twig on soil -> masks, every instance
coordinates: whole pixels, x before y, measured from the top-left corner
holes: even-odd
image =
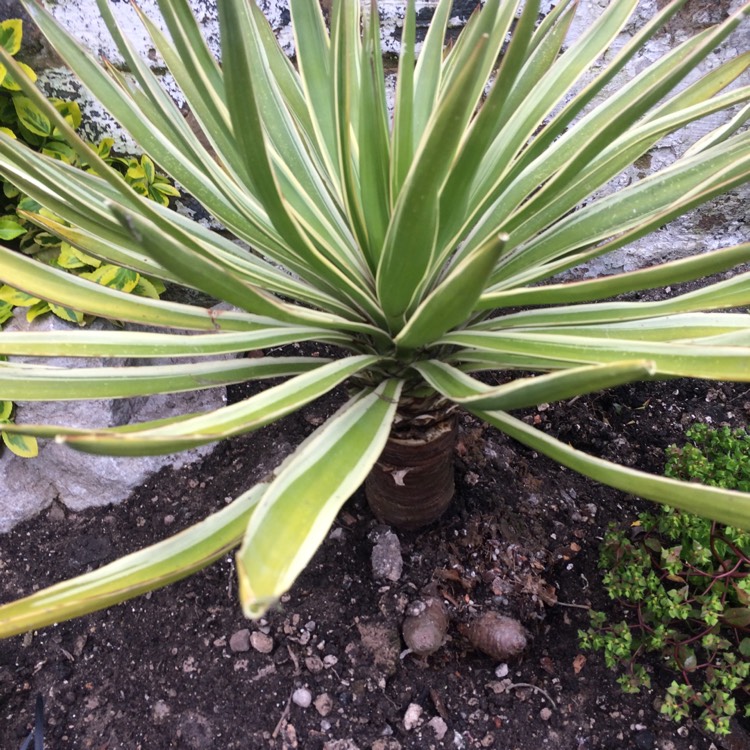
[[[272,734],[272,739],[275,739],[281,730],[284,724],[286,723],[289,716],[291,703],[292,699],[292,694],[290,694],[283,712]]]
[[[299,660],[297,656],[293,651],[289,644],[285,644],[290,657],[294,665],[294,676],[297,676],[301,674],[301,672],[299,664]]]
[[[555,602],[558,605],[567,607],[576,608],[587,610],[591,610],[591,606],[582,604],[561,602],[559,600]]]
[[[506,685],[506,689],[524,688],[528,688],[540,693],[547,698],[548,702],[555,708],[557,707],[555,702],[547,691],[540,687],[530,683],[511,683]]]

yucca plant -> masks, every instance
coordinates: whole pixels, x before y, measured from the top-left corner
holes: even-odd
[[[287,59],[253,0],[218,0],[223,63],[212,57],[186,0],[159,0],[168,35],[143,14],[141,20],[183,91],[201,131],[196,135],[119,28],[106,0],[97,2],[131,74],[94,59],[34,0],[26,2],[29,12],[71,68],[161,167],[246,245],[239,245],[137,195],[84,144],[27,81],[24,91],[60,128],[93,172],[74,170],[2,137],[0,172],[47,209],[32,219],[82,251],[174,284],[192,287],[235,306],[228,312],[154,299],[138,299],[56,271],[0,248],[0,280],[37,296],[90,314],[165,328],[164,333],[74,331],[67,334],[1,333],[0,355],[107,357],[202,357],[199,364],[57,369],[42,364],[1,364],[0,398],[17,401],[141,396],[265,378],[289,378],[241,402],[205,413],[111,429],[19,424],[11,429],[97,454],[133,455],[168,453],[256,430],[346,383],[351,398],[267,478],[222,510],[165,542],[0,608],[0,635],[13,634],[104,607],[190,574],[236,547],[241,603],[247,616],[258,617],[288,589],[320,544],[343,503],[365,482],[377,515],[396,523],[416,525],[437,517],[453,493],[451,461],[454,409],[462,407],[534,450],[607,485],[742,527],[750,527],[750,495],[650,475],[586,455],[510,415],[513,410],[643,379],[683,377],[750,381],[750,327],[747,314],[715,311],[750,304],[750,272],[657,302],[610,301],[616,295],[698,279],[750,261],[750,243],[583,282],[556,279],[561,273],[642,237],[687,210],[750,179],[749,86],[726,89],[750,65],[750,53],[738,56],[675,92],[675,87],[750,14],[750,2],[722,23],[687,40],[624,84],[609,85],[654,33],[684,5],[672,1],[615,54],[603,57],[634,11],[638,0],[614,0],[587,31],[563,49],[577,3],[564,0],[537,25],[540,0],[489,2],[475,13],[449,50],[443,48],[452,2],[440,0],[417,60],[414,2],[406,10],[392,123],[388,114],[376,2],[361,11],[359,0],[337,0],[330,13],[330,33],[316,1],[290,0],[297,66]],[[693,121],[733,106],[738,110],[667,168],[611,194],[593,195],[667,135]],[[210,358],[304,341],[339,347],[338,358],[273,356],[214,361]],[[490,387],[473,375],[501,370],[503,385]],[[426,516],[405,506],[428,493]],[[7,54],[1,59],[19,80],[22,75]]]

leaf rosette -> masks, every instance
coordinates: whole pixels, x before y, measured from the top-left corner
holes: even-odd
[[[415,3],[406,7],[393,117],[386,98],[376,2],[363,12],[357,0],[334,1],[328,27],[316,1],[290,0],[297,64],[286,58],[261,11],[252,0],[218,0],[222,64],[211,54],[187,0],[158,0],[164,24],[135,11],[182,92],[195,122],[190,125],[120,27],[106,0],[97,5],[130,73],[95,58],[35,0],[27,1],[27,10],[72,70],[140,145],[147,157],[128,166],[147,194],[155,164],[192,195],[240,244],[138,194],[77,136],[67,118],[39,93],[6,52],[0,58],[26,97],[89,168],[82,172],[0,135],[0,172],[58,219],[66,242],[77,251],[168,284],[183,284],[234,306],[229,312],[128,294],[0,248],[0,281],[49,303],[88,314],[163,328],[163,333],[73,331],[67,335],[1,333],[0,355],[202,358],[199,364],[53,370],[44,365],[0,365],[1,399],[120,397],[184,390],[259,378],[287,378],[244,401],[214,411],[120,428],[89,430],[53,425],[9,425],[8,431],[63,442],[76,450],[119,455],[167,453],[256,430],[346,383],[352,397],[264,481],[218,513],[167,541],[0,609],[0,634],[9,635],[100,608],[187,575],[236,547],[241,599],[245,613],[256,618],[288,589],[321,543],[341,506],[363,482],[385,448],[391,429],[415,403],[466,409],[521,443],[607,485],[744,528],[750,527],[750,497],[744,493],[651,475],[585,454],[511,415],[513,410],[644,379],[684,377],[750,381],[750,327],[745,313],[729,312],[750,302],[750,272],[738,270],[727,278],[658,302],[619,301],[615,297],[737,269],[750,260],[750,242],[593,280],[567,280],[559,275],[647,235],[668,221],[750,179],[749,86],[731,86],[749,66],[750,54],[739,54],[697,78],[690,74],[748,17],[748,2],[721,23],[686,40],[624,82],[616,77],[684,3],[670,1],[624,44],[611,51],[627,29],[638,0],[613,1],[571,45],[565,42],[578,4],[563,0],[538,24],[540,0],[491,2],[475,12],[450,49],[443,48],[452,2],[440,0],[417,57]],[[599,191],[667,136],[698,120],[726,110],[734,114],[668,166],[615,192]],[[264,356],[247,361],[210,358],[305,341],[340,347],[338,358]],[[488,386],[476,375],[499,370],[509,374],[503,386]]]

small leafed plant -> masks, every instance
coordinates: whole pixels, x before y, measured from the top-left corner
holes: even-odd
[[[591,611],[591,628],[579,633],[582,647],[602,651],[608,668],[624,670],[618,681],[625,693],[651,687],[651,677],[643,663],[645,653],[661,653],[665,667],[678,674],[665,693],[660,711],[680,722],[696,711],[704,728],[722,735],[730,733],[730,719],[738,712],[750,717],[750,534],[740,529],[724,526],[693,514],[663,507],[658,513],[642,513],[629,534],[617,528],[610,529],[603,542],[600,557],[604,585],[610,595],[631,612],[628,619],[610,623],[603,612]],[[714,428],[698,423],[685,432],[689,442],[684,447],[671,446],[665,472],[668,476],[731,489],[750,490],[750,437],[744,429]]]
[[[101,608],[190,574],[236,547],[241,604],[247,616],[258,617],[290,587],[326,535],[341,506],[363,482],[376,516],[411,528],[438,518],[453,494],[452,456],[456,408],[463,407],[523,444],[605,484],[741,527],[750,527],[750,497],[740,492],[653,476],[584,454],[510,415],[509,411],[641,379],[682,377],[750,381],[750,328],[747,315],[719,311],[750,303],[749,272],[658,302],[606,301],[616,295],[705,277],[750,261],[750,242],[629,273],[581,281],[559,281],[557,275],[638,239],[695,206],[750,179],[750,133],[744,131],[750,87],[726,89],[750,64],[750,55],[740,55],[675,91],[677,86],[750,14],[749,2],[719,25],[685,41],[628,81],[609,85],[683,2],[671,2],[616,52],[605,54],[626,27],[638,0],[612,1],[594,24],[565,49],[577,3],[563,0],[538,24],[540,1],[485,3],[448,50],[443,47],[452,2],[440,0],[417,60],[415,50],[416,5],[406,8],[392,122],[386,101],[377,3],[362,14],[358,0],[335,0],[328,30],[317,2],[290,0],[297,67],[285,56],[255,1],[218,0],[222,62],[216,63],[186,0],[159,1],[168,34],[142,13],[140,19],[184,94],[201,132],[197,136],[118,26],[106,0],[97,5],[131,73],[95,59],[34,0],[27,9],[67,63],[160,167],[246,245],[242,246],[134,193],[78,137],[28,80],[23,91],[61,129],[92,173],[72,169],[6,138],[0,139],[0,171],[60,220],[39,213],[35,220],[84,252],[166,281],[196,288],[235,307],[228,311],[129,296],[0,249],[0,279],[38,297],[91,314],[163,327],[164,333],[74,331],[68,334],[16,333],[0,335],[0,354],[29,356],[204,357],[201,363],[65,370],[9,362],[0,368],[0,398],[65,399],[141,396],[265,378],[289,378],[256,395],[218,410],[119,428],[88,430],[56,425],[17,425],[11,429],[98,454],[136,455],[168,453],[256,430],[346,383],[350,399],[267,478],[205,521],[160,544],[0,608],[0,634],[9,635]],[[676,129],[731,106],[740,109],[667,168],[611,194],[591,196]],[[337,358],[272,356],[214,361],[210,357],[278,347],[305,340],[340,348]],[[491,388],[473,375],[502,370],[508,381]],[[10,55],[1,59],[20,78]]]
[[[3,177],[4,215],[0,217],[0,241],[16,240],[19,250],[54,267],[72,272],[119,290],[157,298],[165,289],[159,280],[152,281],[131,270],[115,266],[83,252],[63,240],[38,222],[40,215],[60,222],[59,217],[41,207],[39,203],[25,195],[14,184]],[[64,133],[36,102],[28,97],[5,65],[0,65],[0,131],[42,153],[72,166],[86,166],[74,148],[65,141]],[[140,158],[119,156],[112,152],[113,138],[103,138],[94,148],[101,160],[120,172],[134,191],[166,206],[179,193],[166,177],[156,171],[153,163],[145,154]],[[83,325],[85,318],[80,311],[49,303],[6,285],[0,286],[0,325],[10,318],[14,306],[27,308],[26,318],[30,321],[49,312],[67,321]],[[9,55],[15,56],[22,48],[23,22],[19,19],[10,19],[0,23],[0,45]],[[83,116],[77,102],[54,97],[46,99],[72,129],[79,129]],[[33,82],[37,74],[28,65],[18,63],[23,74]],[[38,220],[30,221],[31,214]]]

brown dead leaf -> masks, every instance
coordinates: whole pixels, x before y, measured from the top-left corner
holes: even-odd
[[[556,671],[553,662],[551,658],[547,656],[543,656],[540,660],[540,665],[542,669],[546,672],[551,675],[555,675]]]

